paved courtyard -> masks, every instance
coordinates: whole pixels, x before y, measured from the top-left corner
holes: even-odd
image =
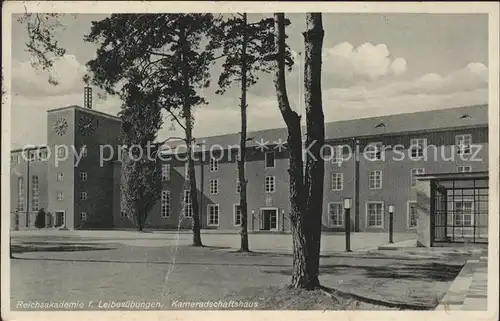
[[[45,231],[30,233],[20,231],[12,235],[12,247],[15,258],[11,260],[11,307],[15,309],[19,302],[33,300],[42,302],[63,300],[84,302],[86,309],[94,309],[99,302],[132,300],[138,302],[159,302],[162,309],[173,309],[173,301],[244,300],[270,286],[284,286],[289,282],[291,273],[291,257],[289,253],[289,235],[251,235],[251,247],[255,252],[250,254],[236,253],[239,235],[217,234],[203,234],[203,240],[207,247],[195,248],[188,246],[192,235],[185,233],[144,233],[138,238],[136,232],[115,232],[112,237],[106,232],[87,233],[66,231],[57,235]],[[460,270],[468,256],[459,254],[400,253],[396,251],[375,251],[374,246],[387,243],[385,234],[355,233],[352,240],[353,253],[344,253],[344,234],[324,235],[320,277],[322,285],[348,294],[384,308],[434,309]],[[407,239],[412,235],[396,235],[395,240]]]
[[[190,231],[165,231],[143,232],[114,230],[110,231],[90,231],[78,230],[72,231],[45,229],[42,230],[20,231],[11,231],[12,242],[23,240],[38,240],[44,242],[58,241],[62,240],[69,242],[78,242],[82,241],[95,244],[113,242],[133,246],[156,247],[190,245],[192,241],[192,235]],[[266,252],[291,253],[291,234],[250,234],[249,238],[250,248],[255,251]],[[203,244],[207,246],[236,249],[240,248],[240,235],[234,232],[208,231],[203,231],[202,236]],[[380,245],[388,243],[388,233],[363,233],[351,233],[351,249],[355,250],[376,248]],[[333,253],[345,250],[345,233],[326,233],[322,235],[321,253]],[[414,233],[394,233],[394,242],[417,238]]]

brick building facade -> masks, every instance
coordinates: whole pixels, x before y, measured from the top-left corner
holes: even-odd
[[[323,229],[334,231],[343,229],[342,200],[346,197],[353,197],[355,207],[351,212],[352,229],[358,231],[384,231],[388,229],[387,208],[389,204],[395,206],[394,231],[413,231],[417,225],[416,196],[417,175],[462,172],[483,172],[488,170],[488,110],[486,105],[481,105],[335,122],[325,124],[326,131]],[[119,228],[132,228],[131,222],[123,216],[120,207],[120,161],[102,161],[100,155],[104,145],[118,146],[120,142],[120,118],[86,108],[70,106],[48,111],[47,146],[24,150],[34,155],[30,161],[18,150],[11,151],[11,198],[12,228],[30,228],[34,222],[34,212],[43,207],[49,214],[46,221],[49,226],[63,226],[70,229]],[[288,215],[290,211],[287,149],[280,144],[288,139],[285,128],[252,132],[247,135],[253,139],[248,144],[246,171],[248,182],[248,226],[250,231],[290,231]],[[201,209],[202,229],[238,230],[241,219],[237,205],[239,201],[236,158],[239,134],[232,134],[197,139],[198,149],[195,168]],[[184,190],[185,163],[170,154],[171,159],[162,163],[164,188],[160,200],[148,216],[146,227],[162,229],[190,228],[192,212],[189,206],[189,197]],[[56,145],[68,146],[69,153],[77,151],[77,155],[55,163]],[[26,222],[28,205],[32,217]],[[215,145],[223,147],[214,152],[209,156]],[[168,145],[171,150],[176,147],[175,142]],[[42,157],[45,151],[48,157]]]

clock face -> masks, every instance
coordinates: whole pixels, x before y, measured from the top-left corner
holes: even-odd
[[[65,135],[68,129],[68,122],[62,117],[61,117],[54,122],[53,128],[57,135],[61,136]]]
[[[83,116],[79,121],[79,129],[80,133],[84,136],[88,136],[94,133],[98,125],[98,121],[89,116]]]

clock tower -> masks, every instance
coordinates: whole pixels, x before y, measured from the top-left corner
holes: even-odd
[[[95,110],[78,106],[70,106],[48,111],[47,140],[51,155],[48,167],[48,210],[54,217],[55,223],[60,223],[69,229],[104,228],[110,228],[113,224],[113,171],[113,164],[107,161],[112,148],[115,152],[120,144],[121,120],[117,117]]]

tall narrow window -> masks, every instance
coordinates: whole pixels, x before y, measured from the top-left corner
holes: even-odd
[[[169,181],[170,179],[170,164],[162,164],[162,180],[165,181]]]
[[[211,179],[210,182],[210,194],[218,194],[218,188],[219,184],[218,183],[218,179]]]
[[[370,227],[383,227],[383,203],[381,202],[367,202],[367,226]]]
[[[463,155],[467,155],[471,153],[472,135],[470,134],[465,134],[463,135],[457,135],[455,138],[456,145],[457,149],[457,153]]]
[[[343,158],[343,146],[339,145],[337,146],[332,146],[332,163],[339,166],[342,164]]]
[[[382,172],[381,170],[377,170],[375,171],[370,171],[369,174],[369,188],[372,189],[378,189],[382,188]]]
[[[265,168],[274,168],[275,166],[275,156],[274,152],[266,152],[265,155]]]
[[[411,154],[412,158],[419,158],[424,156],[424,152],[427,146],[427,139],[423,138],[416,138],[410,140],[410,146]]]
[[[87,192],[80,192],[80,200],[84,201],[88,199],[88,195]]]
[[[183,213],[185,217],[192,217],[193,215],[192,200],[190,192],[190,190],[184,190],[183,209]]]
[[[31,210],[34,211],[38,211],[39,209],[39,178],[37,175],[33,175],[32,178],[32,197]]]
[[[268,193],[274,193],[275,191],[276,186],[275,181],[275,177],[273,176],[266,176],[265,179],[265,192]]]
[[[65,150],[64,146],[59,146],[57,150],[57,153],[58,157],[65,157],[66,155],[66,148]]]
[[[80,172],[80,180],[82,181],[86,181],[88,177],[88,176],[87,172]]]
[[[23,177],[19,177],[18,180],[18,203],[17,205],[18,211],[24,211],[24,182]]]
[[[234,225],[236,226],[240,226],[241,224],[241,220],[242,218],[241,213],[241,209],[239,204],[235,204],[234,207],[233,212],[234,210]]]
[[[423,168],[413,168],[411,171],[411,187],[415,187],[417,182],[417,175],[425,174],[425,169]]]
[[[331,227],[343,227],[344,223],[343,216],[343,208],[342,203],[338,202],[333,202],[328,204],[328,214],[329,222]]]
[[[417,210],[416,212],[417,206],[417,202],[413,201],[409,201],[411,202],[408,202],[408,213],[407,220],[408,226],[409,228],[413,228],[417,227]]]
[[[373,142],[368,144],[365,148],[365,155],[367,159],[371,161],[380,160],[382,159],[382,154],[383,146],[381,142]]]
[[[209,204],[208,207],[208,225],[211,226],[218,226],[219,224],[219,205],[217,204]]]
[[[332,191],[342,191],[343,189],[343,173],[332,173],[331,178],[331,187]]]
[[[64,177],[64,173],[63,172],[59,172],[58,174],[57,172],[57,181],[63,181]]]
[[[170,191],[168,190],[162,190],[161,197],[161,216],[162,218],[166,218],[170,216],[171,204],[171,198]]]
[[[217,159],[212,157],[211,159],[210,157],[210,172],[214,172],[218,171],[219,166],[218,161]]]
[[[63,192],[58,192],[57,195],[57,200],[60,201],[64,200],[64,197]]]

